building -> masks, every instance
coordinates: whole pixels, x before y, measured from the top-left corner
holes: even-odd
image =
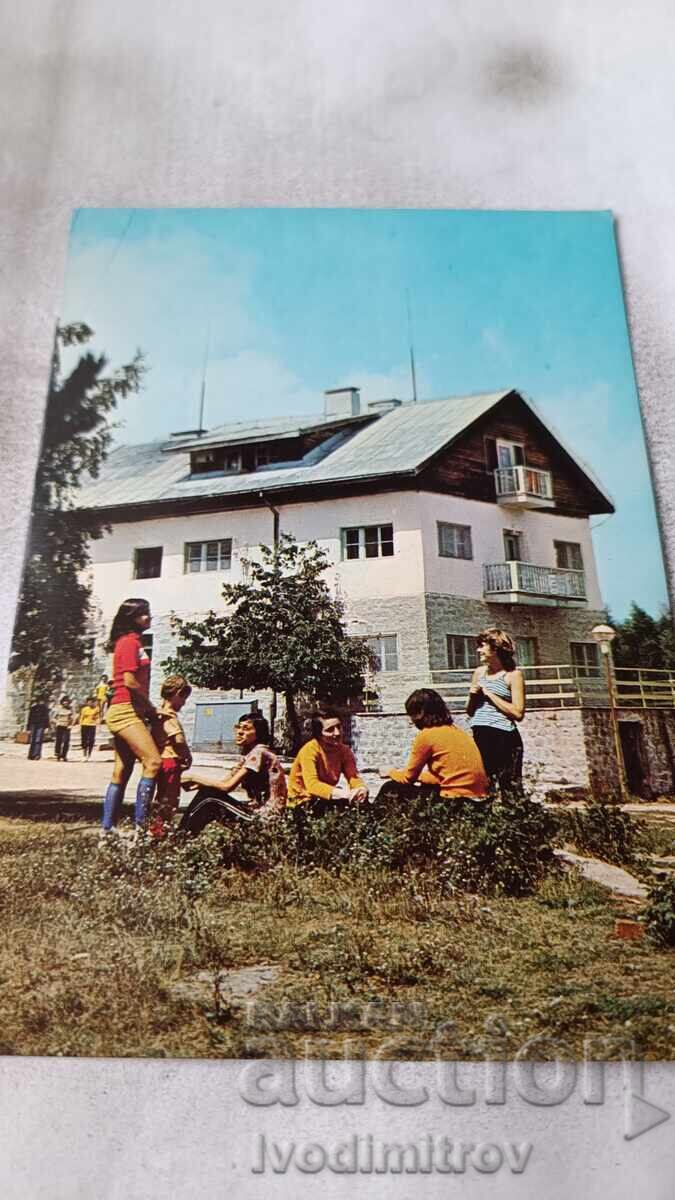
[[[95,510],[110,530],[92,545],[93,592],[100,612],[99,646],[120,601],[130,594],[146,596],[153,610],[152,653],[157,664],[172,650],[171,613],[189,617],[219,606],[222,583],[241,578],[243,559],[281,530],[303,541],[315,540],[329,553],[333,585],[344,599],[351,633],[370,638],[380,661],[375,683],[381,709],[397,711],[412,683],[435,672],[475,665],[474,634],[486,625],[503,625],[515,636],[521,664],[574,663],[581,672],[598,666],[598,651],[589,630],[604,617],[589,526],[590,515],[615,511],[611,501],[591,472],[542,419],[534,405],[516,390],[423,402],[379,401],[362,410],[358,388],[327,391],[322,415],[255,420],[174,435],[168,442],[121,447],[111,454],[100,476],[81,493],[81,504]],[[228,740],[214,729],[235,712],[216,703],[218,697],[196,694],[193,711],[197,741]]]

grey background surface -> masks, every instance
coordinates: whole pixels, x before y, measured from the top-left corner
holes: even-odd
[[[70,210],[75,206],[165,206],[289,205],[612,209],[616,215],[636,368],[669,563],[675,563],[674,406],[675,198],[672,143],[674,11],[665,0],[639,7],[621,0],[543,2],[482,0],[342,0],[338,5],[317,0],[192,1],[27,0],[17,9],[5,0],[0,70],[1,172],[0,378],[2,599],[0,661],[6,662],[64,263]],[[561,1107],[445,1110],[439,1104],[395,1111],[375,1099],[361,1109],[250,1109],[236,1097],[236,1064],[4,1060],[0,1065],[0,1178],[3,1197],[120,1197],[296,1195],[319,1185],[327,1195],[444,1195],[453,1187],[503,1195],[628,1197],[641,1189],[656,1200],[675,1193],[671,1122],[629,1142],[618,1130],[619,1093],[598,1109],[571,1101]],[[251,1139],[258,1128],[280,1137],[342,1136],[354,1128],[413,1139],[425,1132],[452,1132],[471,1140],[532,1139],[532,1162],[523,1176],[373,1177],[250,1174]],[[649,1068],[647,1095],[675,1110],[675,1072],[664,1066]]]

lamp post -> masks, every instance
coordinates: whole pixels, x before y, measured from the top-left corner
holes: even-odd
[[[616,631],[607,624],[599,624],[592,629],[591,633],[601,652],[604,659],[609,701],[610,716],[614,738],[620,793],[623,802],[627,802],[628,794],[623,755],[620,737],[613,673],[612,652],[611,645],[616,636]]]

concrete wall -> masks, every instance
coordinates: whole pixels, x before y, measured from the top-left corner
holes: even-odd
[[[526,783],[538,797],[557,787],[590,787],[590,780],[582,710],[564,710],[550,710],[528,713],[520,727],[524,745],[524,775]],[[401,712],[389,714],[358,714],[351,719],[351,741],[360,767],[364,770],[403,766],[416,732],[406,714]],[[459,715],[453,718],[459,727],[469,729],[466,719]]]

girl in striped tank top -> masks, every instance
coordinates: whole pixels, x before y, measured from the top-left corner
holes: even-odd
[[[498,784],[502,795],[522,789],[522,773],[523,743],[516,724],[523,719],[525,709],[525,688],[523,674],[515,665],[515,644],[508,634],[495,628],[484,630],[477,638],[478,657],[481,665],[474,671],[467,706],[473,736],[482,756],[486,771],[491,781]]]

